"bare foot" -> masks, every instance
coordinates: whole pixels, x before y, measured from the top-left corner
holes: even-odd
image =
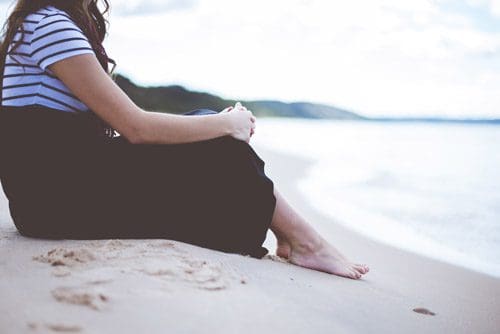
[[[358,279],[360,278],[369,271],[368,266],[351,262],[334,247],[321,237],[319,239],[315,244],[303,244],[295,246],[289,246],[290,248],[288,259],[293,264],[307,268],[353,279]]]
[[[277,240],[277,244],[276,255],[282,258],[288,259],[290,254],[291,248],[290,244],[286,240],[282,238],[278,238]]]

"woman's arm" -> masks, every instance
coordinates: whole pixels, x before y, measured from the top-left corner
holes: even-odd
[[[210,139],[226,135],[231,135],[247,142],[255,119],[251,113],[237,115],[233,112],[189,117],[178,115],[145,111],[138,107],[119,87],[102,68],[94,54],[84,54],[64,59],[53,64],[48,67],[72,92],[76,96],[93,111],[132,143],[156,143],[163,144],[192,142]]]

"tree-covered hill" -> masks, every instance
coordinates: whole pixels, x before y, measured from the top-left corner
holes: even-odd
[[[235,100],[227,100],[208,93],[190,91],[180,86],[141,87],[135,84],[127,78],[121,75],[116,75],[115,81],[137,105],[147,110],[174,113],[179,114],[195,109],[206,108],[219,111],[230,105],[234,105]],[[291,117],[314,118],[343,119],[361,119],[362,117],[354,113],[331,106],[304,102],[288,103],[277,101],[268,100],[264,101],[247,101],[239,100],[257,116]]]

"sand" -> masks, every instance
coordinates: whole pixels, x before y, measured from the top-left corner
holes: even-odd
[[[6,199],[0,194],[0,333],[292,333],[500,333],[500,279],[488,276],[412,254],[371,241],[346,229],[314,210],[297,190],[297,182],[308,170],[311,165],[309,161],[254,147],[266,163],[266,171],[286,198],[328,239],[352,258],[370,265],[371,271],[364,279],[356,281],[309,270],[292,265],[275,256],[268,256],[262,260],[210,250],[172,240],[137,240],[61,241],[29,239],[19,236],[11,220]],[[274,239],[270,232],[265,244],[274,253]]]

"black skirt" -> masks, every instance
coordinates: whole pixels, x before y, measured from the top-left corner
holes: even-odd
[[[264,173],[264,162],[248,143],[226,136],[198,142],[179,144],[132,144],[122,136],[108,136],[105,125],[93,112],[81,113],[68,113],[40,106],[23,107],[1,107],[0,112],[0,177],[4,191],[8,199],[11,216],[19,232],[23,235],[32,237],[58,239],[159,238],[172,239],[226,252],[238,253],[260,258],[269,252],[262,245],[271,222],[276,203],[273,181]],[[202,109],[185,113],[192,116],[216,112]]]

